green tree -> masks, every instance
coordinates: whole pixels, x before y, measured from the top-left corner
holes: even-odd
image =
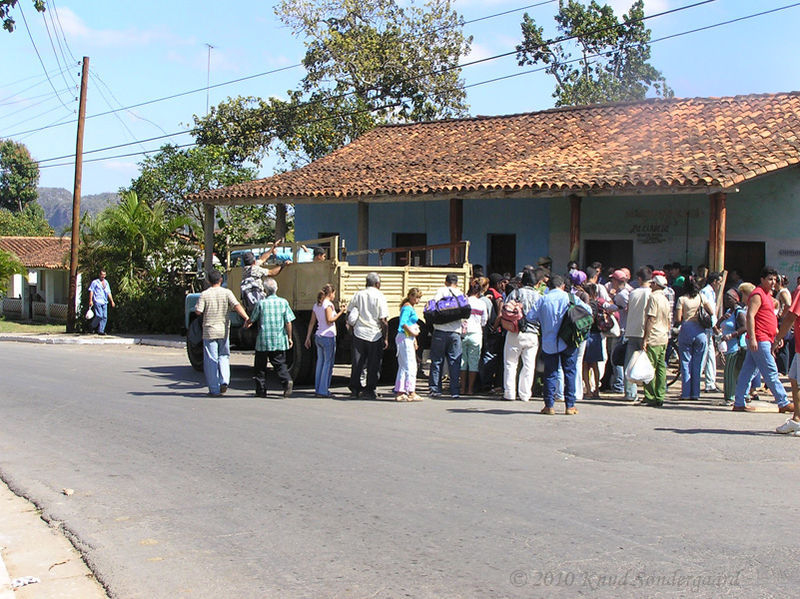
[[[22,274],[26,271],[24,267],[14,254],[0,249],[0,296],[4,296],[8,290],[8,284],[12,275],[17,274]]]
[[[6,208],[10,210],[22,210],[23,206],[37,198],[37,186],[39,178],[39,168],[37,163],[32,159],[27,147],[23,144],[8,139],[0,141],[0,208]]]
[[[587,6],[576,0],[559,0],[559,10],[555,17],[559,33],[564,37],[575,38],[566,42],[543,38],[543,29],[525,12],[521,26],[524,41],[517,48],[519,65],[547,65],[546,72],[556,79],[554,95],[556,106],[582,105],[643,99],[651,89],[656,96],[672,97],[673,93],[662,74],[649,63],[651,31],[644,26],[644,1],[637,0],[623,16],[621,23],[609,5],[600,5],[594,0]],[[577,49],[579,56],[573,60],[572,49]]]
[[[127,191],[135,192],[139,198],[152,207],[161,202],[165,205],[166,216],[185,216],[189,218],[190,235],[202,238],[202,233],[203,214],[202,205],[186,200],[188,194],[230,185],[253,179],[256,175],[255,169],[242,166],[234,161],[226,150],[219,146],[211,145],[187,149],[180,149],[172,145],[164,145],[157,154],[146,158],[140,163],[140,175],[132,181]]]
[[[133,192],[124,192],[118,205],[108,207],[94,218],[87,213],[82,219],[79,263],[89,281],[102,269],[106,270],[109,279],[115,287],[115,298],[119,307],[112,322],[114,327],[123,330],[168,332],[178,330],[182,323],[183,298],[187,285],[186,273],[194,270],[194,259],[198,249],[183,241],[177,234],[188,222],[185,216],[168,216],[166,203],[157,202],[150,206]]]
[[[52,236],[54,231],[46,219],[44,211],[37,201],[32,201],[24,206],[21,211],[12,211],[4,208],[0,208],[0,235],[9,236]]]
[[[287,100],[240,97],[223,102],[205,117],[195,117],[198,143],[225,145],[235,160],[259,163],[267,153],[273,152],[291,168],[328,154],[380,123],[413,121],[466,114],[465,93],[458,66],[460,57],[468,52],[472,40],[462,34],[463,19],[452,9],[450,0],[430,0],[422,6],[404,5],[395,0],[285,0],[275,8],[277,16],[297,35],[305,38],[306,52],[303,62],[307,72],[298,90],[289,91]]]
[[[16,7],[18,0],[0,0],[0,19],[2,22],[2,27],[9,32],[13,32],[15,28],[15,21],[10,13],[12,8]],[[45,0],[32,0],[33,5],[36,10],[43,13],[46,9],[46,4]]]

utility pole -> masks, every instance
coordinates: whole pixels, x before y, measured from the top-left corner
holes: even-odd
[[[67,316],[67,332],[75,332],[76,314],[78,257],[80,213],[81,186],[82,180],[82,161],[87,89],[89,72],[89,57],[84,56],[83,59],[77,133],[72,218],[72,230],[70,260],[69,294]]]

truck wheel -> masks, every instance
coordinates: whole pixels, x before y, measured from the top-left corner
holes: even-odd
[[[314,346],[310,349],[306,349],[304,344],[308,326],[308,320],[302,317],[298,317],[293,323],[292,331],[293,345],[287,352],[287,365],[292,379],[295,384],[304,384],[313,383],[314,379],[314,371],[315,353]]]
[[[186,346],[188,359],[192,367],[197,371],[203,372],[203,363],[204,357],[203,353],[202,332],[202,318],[194,318],[190,324],[186,334]]]

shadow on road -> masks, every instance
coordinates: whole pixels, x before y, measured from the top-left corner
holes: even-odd
[[[670,428],[654,428],[655,431],[672,432],[678,434],[687,434],[691,435],[698,434],[715,434],[719,435],[750,436],[781,436],[774,432],[762,430],[740,430],[709,428],[692,428],[688,429]]]
[[[541,415],[538,410],[521,410],[501,409],[497,408],[491,409],[467,408],[452,408],[447,410],[448,412],[455,413],[485,414],[500,415],[511,415],[515,414],[536,415]]]

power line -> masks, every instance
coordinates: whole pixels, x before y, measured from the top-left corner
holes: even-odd
[[[47,77],[48,73],[45,73],[45,77],[38,75],[19,80],[13,84],[9,84],[5,87],[10,87],[18,83],[34,78],[41,78],[38,82],[20,91],[0,99],[0,103],[4,102],[9,99],[19,96],[22,94],[43,84],[47,81]],[[61,71],[57,71],[52,73],[54,76],[59,74]]]
[[[32,103],[25,106],[7,114],[0,116],[0,121],[22,112],[36,107],[55,99],[52,94],[48,94],[49,97],[46,98],[37,102]],[[31,117],[23,122],[33,119],[37,117]],[[14,126],[16,126],[22,123],[18,123]]]
[[[288,70],[301,67],[303,63],[299,63],[231,80],[208,86],[185,91],[123,107],[117,110],[127,110],[177,98],[234,84],[249,80],[279,73]],[[464,25],[486,20],[552,3],[558,0],[544,0],[544,1],[509,10],[504,11],[465,21]],[[40,131],[46,128],[68,124],[76,121],[70,121],[57,125],[51,125],[33,130],[22,131],[11,135],[17,136]],[[87,119],[108,115],[111,111],[86,116]],[[60,18],[56,10],[56,18],[60,22]]]
[[[115,118],[119,121],[130,136],[134,143],[138,143],[143,150],[145,150],[144,146],[139,142],[134,134],[128,126],[116,111],[114,114]],[[100,86],[97,86],[97,90],[100,94],[101,97],[108,107],[112,109],[111,103],[108,99]],[[95,81],[99,81],[99,79],[90,67],[90,76],[94,78]]]
[[[26,98],[21,98],[17,100],[4,101],[0,101],[0,106],[5,106],[27,102],[38,99],[46,97],[54,97],[53,92],[45,92],[47,93],[39,94],[34,96],[30,96]],[[61,89],[61,92],[65,92],[70,91],[71,88]],[[41,82],[44,83],[44,81]]]
[[[67,110],[72,111],[63,101],[56,90],[49,76],[41,56],[35,43],[22,8],[21,4],[18,6],[29,37],[41,66],[47,78],[47,80],[53,90],[61,103]]]
[[[61,34],[64,41],[64,45],[73,61],[78,64],[82,62],[78,60],[72,52],[67,41],[66,36],[64,33],[63,26],[61,25],[60,16],[59,12],[55,4],[55,0],[49,0],[51,6],[53,10],[52,11],[55,15],[59,30],[61,31]],[[52,20],[52,12],[51,14],[51,22]]]
[[[44,12],[45,20],[49,15],[50,20],[56,40],[65,68],[70,62],[65,53],[64,48],[66,45],[66,39],[62,29],[61,34],[64,39],[64,44],[62,47],[61,39],[58,34],[60,23],[57,25],[53,15],[53,10],[49,10]],[[77,82],[72,75],[71,71],[68,70],[69,75],[72,82],[76,89],[79,87]],[[54,9],[55,5],[52,5],[52,9]],[[77,62],[74,58],[73,56],[73,61]]]
[[[638,43],[631,46],[643,46],[731,24],[800,6],[800,1],[795,3],[756,13],[669,35],[646,42]],[[492,83],[499,81],[546,70],[548,66],[544,66],[486,80],[463,86],[467,88],[471,88]],[[364,110],[351,113],[331,115],[299,124],[306,125],[335,118],[342,118],[362,112],[368,112]],[[142,155],[142,151],[92,159],[85,162],[95,162],[133,156]],[[73,162],[63,163],[39,166],[40,169],[69,165]],[[174,146],[178,148],[197,146],[195,142]],[[564,62],[569,63],[584,61],[583,57],[579,57]],[[599,53],[588,58],[606,57],[609,53]],[[368,110],[370,112],[387,109],[387,105],[379,108]],[[147,151],[143,154],[158,152],[160,148]]]
[[[516,50],[475,60],[463,64],[459,64],[443,68],[437,71],[425,73],[405,79],[404,82],[412,81],[433,75],[445,73],[450,71],[512,55],[517,54]],[[712,3],[717,0],[702,0],[692,4],[632,20],[629,22],[643,21],[706,4]],[[540,44],[541,47],[556,43],[561,43],[578,38],[578,33]],[[85,152],[86,154],[100,152],[136,144],[130,143],[124,143]],[[187,130],[155,137],[143,141],[153,141],[176,135],[183,135],[192,132]],[[282,110],[286,111],[320,103],[320,100],[311,100]],[[354,95],[356,91],[352,91],[333,96],[328,100],[341,99]],[[68,155],[40,160],[39,163],[54,161],[70,157]],[[590,33],[597,33],[619,27],[619,24],[594,30]]]
[[[54,55],[58,66],[61,70],[61,62],[55,47],[52,36],[50,32],[50,28],[48,24],[46,14],[46,10],[45,12],[40,13],[44,23],[46,32]],[[66,77],[64,75],[64,71],[62,68],[61,75],[63,80],[66,86],[69,87],[69,83],[66,81]],[[65,64],[66,67],[66,61]]]

